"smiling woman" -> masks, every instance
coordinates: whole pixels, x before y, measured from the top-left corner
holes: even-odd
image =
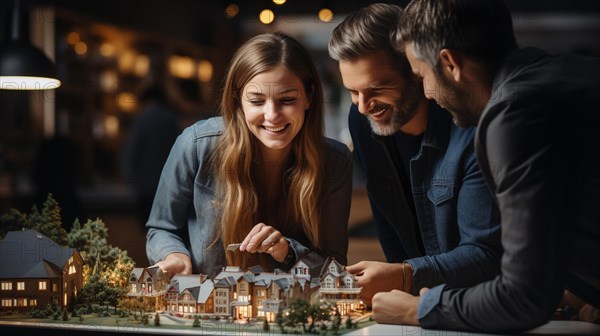
[[[263,156],[270,162],[284,161],[289,155],[292,141],[300,131],[304,123],[305,111],[310,107],[310,102],[299,78],[287,68],[280,66],[272,70],[255,76],[252,81],[245,86],[242,102],[242,106],[248,127],[261,144],[260,148]]]
[[[295,261],[313,251],[323,257],[333,257],[345,265],[347,249],[347,226],[351,196],[352,160],[348,147],[323,136],[323,96],[321,83],[313,62],[304,48],[295,40],[283,34],[261,34],[247,41],[234,55],[226,77],[221,104],[221,117],[200,121],[184,131],[175,144],[164,168],[149,221],[147,252],[150,259],[170,274],[195,272],[214,276],[226,264],[244,267],[260,265],[266,270],[290,268]],[[238,249],[225,253],[228,244],[240,244]]]

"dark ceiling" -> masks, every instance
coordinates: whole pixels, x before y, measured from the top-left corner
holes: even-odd
[[[315,15],[324,6],[331,8],[334,13],[347,13],[373,2],[357,0],[289,0],[282,6],[274,5],[271,0],[249,1],[219,0],[215,1],[195,0],[106,0],[99,1],[84,0],[22,0],[23,7],[52,6],[63,12],[131,29],[151,33],[158,33],[209,45],[213,39],[218,38],[221,28],[226,25],[240,27],[241,20],[256,20],[261,9],[269,7],[278,15]],[[530,1],[514,0],[506,0],[507,5],[513,13],[598,13],[600,18],[600,1],[594,0],[534,0]],[[224,17],[224,8],[231,3],[237,3],[240,9],[238,16],[232,20]],[[0,20],[4,21],[13,1],[3,0],[0,4]],[[383,2],[394,3],[404,6],[409,1],[381,1]],[[2,24],[0,36],[4,36],[5,24]]]

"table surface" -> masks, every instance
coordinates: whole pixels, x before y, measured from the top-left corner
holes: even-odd
[[[285,336],[278,333],[278,329],[267,332],[262,332],[261,327],[253,325],[240,325],[238,331],[199,328],[179,329],[169,329],[151,328],[140,326],[112,326],[65,324],[22,322],[12,321],[0,321],[0,334],[9,335],[36,336],[40,335],[53,336],[69,336],[73,335],[80,336],[84,331],[86,336],[129,335],[141,336],[168,335],[210,335],[221,336],[252,335]],[[441,330],[420,329],[420,327],[400,325],[375,324],[344,334],[344,336],[384,336],[388,335],[441,336],[458,336],[495,335],[489,334]],[[525,333],[536,335],[600,335],[600,325],[585,322],[573,321],[551,321],[544,325]]]
[[[393,335],[438,336],[450,336],[483,335],[492,335],[494,334],[471,333],[453,331],[439,330],[428,330],[413,326],[379,324],[376,324],[345,334],[345,336],[380,336]],[[545,324],[526,333],[526,334],[541,335],[600,335],[600,325],[587,322],[575,321],[551,321]]]

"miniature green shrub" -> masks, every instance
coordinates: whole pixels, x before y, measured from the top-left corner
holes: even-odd
[[[62,313],[62,321],[68,321],[69,319],[69,318],[68,314],[67,309],[64,309]]]

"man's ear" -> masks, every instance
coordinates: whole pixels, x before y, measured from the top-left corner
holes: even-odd
[[[462,54],[458,51],[453,50],[445,48],[441,50],[439,55],[440,59],[440,66],[442,71],[447,75],[451,76],[456,82],[460,82],[463,76],[462,72],[464,64],[464,59]]]

